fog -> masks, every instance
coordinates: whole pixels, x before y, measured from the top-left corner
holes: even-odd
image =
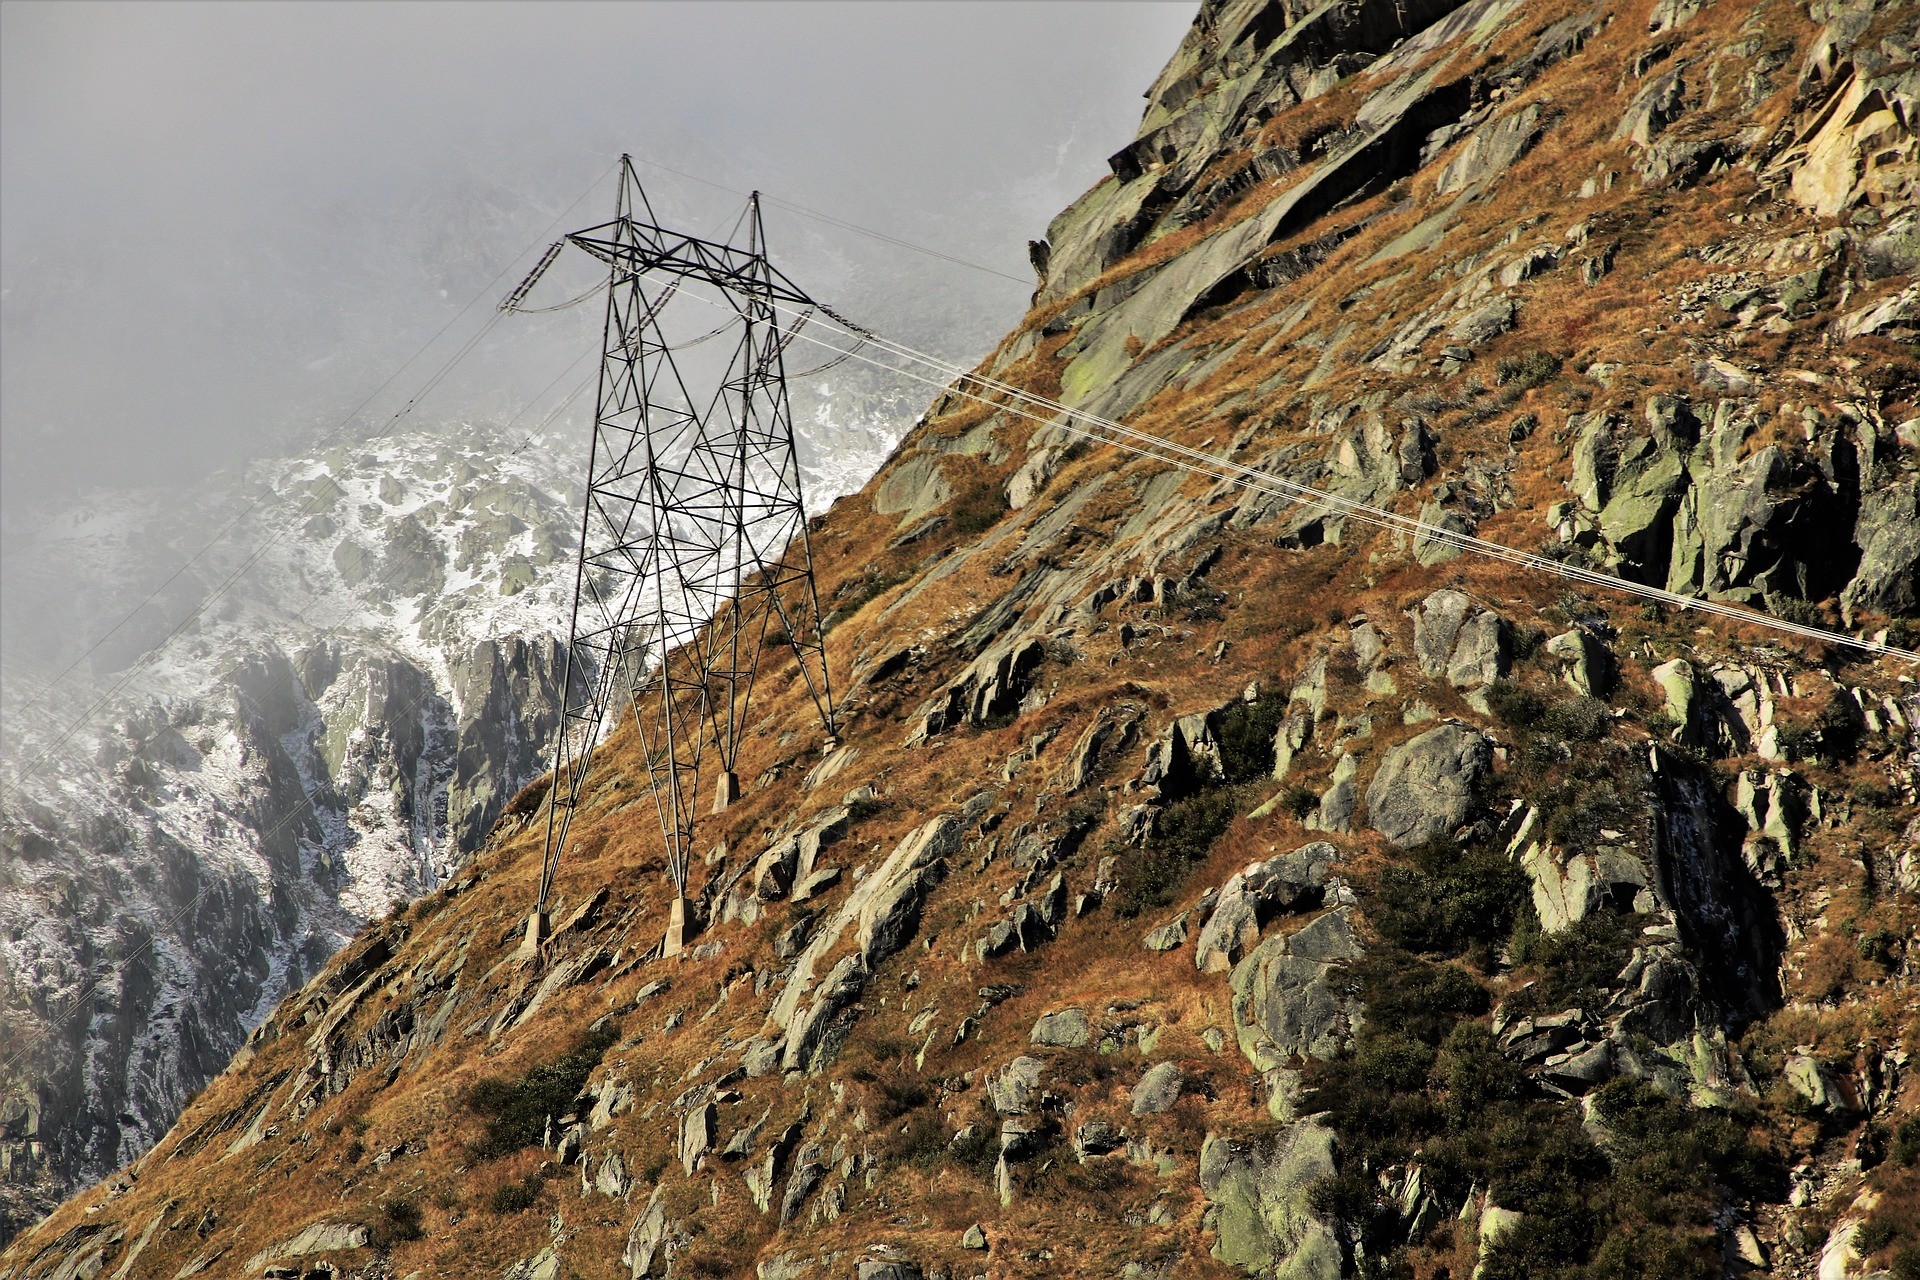
[[[190,503],[210,473],[292,450],[331,430],[443,326],[455,327],[360,416],[369,425],[392,412],[553,235],[605,219],[611,182],[565,213],[624,150],[693,177],[642,167],[663,220],[723,232],[736,214],[748,188],[965,259],[985,271],[914,254],[769,205],[768,236],[779,265],[823,300],[952,357],[979,355],[1021,312],[1031,287],[1025,245],[1063,205],[1105,173],[1104,156],[1132,138],[1144,90],[1191,21],[1194,3],[462,5],[10,3],[0,10],[0,522],[11,577],[40,523],[61,509],[110,507],[135,488]],[[499,332],[415,416],[505,412],[555,377],[591,339],[578,312]],[[85,645],[96,614],[35,602],[30,620],[0,577],[12,656],[21,627],[67,632],[61,651]],[[145,565],[107,591],[76,564],[69,580],[74,599],[131,596],[168,565]]]

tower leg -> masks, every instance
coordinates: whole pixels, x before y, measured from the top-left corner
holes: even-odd
[[[549,922],[547,914],[543,911],[537,909],[528,916],[522,942],[516,953],[516,958],[522,961],[530,960],[536,957],[548,934]]]
[[[721,770],[718,775],[716,789],[712,811],[717,814],[723,812],[739,798],[740,786],[737,774],[731,771]]]
[[[688,900],[683,895],[675,897],[671,905],[668,925],[663,946],[663,957],[670,958],[681,954],[685,948],[688,920]]]

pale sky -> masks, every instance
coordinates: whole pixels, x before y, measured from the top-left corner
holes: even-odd
[[[17,514],[36,501],[70,501],[83,485],[184,484],[245,453],[285,449],[373,387],[624,149],[735,187],[753,187],[1025,277],[1025,241],[1105,171],[1104,157],[1132,138],[1147,87],[1191,21],[1195,3],[1185,3],[193,4],[6,3],[0,19],[0,501]],[[847,304],[895,305],[869,242],[792,223],[771,211],[768,230],[795,255],[790,273],[833,281]],[[1024,287],[954,267],[912,279],[924,331],[942,309],[1020,313]],[[686,218],[724,216],[732,200],[680,182],[663,197]],[[492,372],[504,386],[523,373],[505,366]]]

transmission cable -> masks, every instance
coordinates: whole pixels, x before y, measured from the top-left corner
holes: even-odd
[[[779,206],[801,216],[956,265],[991,275],[1031,289],[1033,279],[1014,275],[890,235],[784,199],[761,192],[762,202]],[[751,194],[638,156],[629,156],[637,163],[730,194],[749,198]]]
[[[1920,652],[1822,627],[1797,623],[1734,605],[1636,583],[1605,572],[1552,560],[1259,470],[1055,401],[986,375],[973,372],[863,328],[846,336],[863,337],[878,348],[945,374],[951,380],[941,384],[801,332],[798,336],[815,344],[943,390],[1095,442],[1109,444],[1218,481],[1334,511],[1383,530],[1414,535],[1529,570],[1548,573],[1599,588],[1636,596],[1686,611],[1694,611],[1795,636],[1920,663]],[[1046,417],[966,388],[970,382],[1017,403],[1046,411]],[[796,311],[790,304],[775,303],[776,310]]]

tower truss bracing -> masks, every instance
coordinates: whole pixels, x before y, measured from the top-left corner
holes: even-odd
[[[538,942],[556,869],[582,795],[593,751],[611,720],[631,710],[652,785],[678,910],[682,912],[704,779],[717,811],[736,797],[738,755],[765,654],[771,669],[788,651],[828,738],[836,732],[786,380],[785,349],[816,304],[768,262],[757,194],[736,229],[745,246],[702,239],[660,227],[629,160],[623,157],[615,218],[565,238],[608,266],[603,344],[567,655],[570,696],[556,747],[543,869],[528,941]],[[550,253],[506,305],[515,306],[553,259]],[[684,338],[688,311],[703,332]]]

